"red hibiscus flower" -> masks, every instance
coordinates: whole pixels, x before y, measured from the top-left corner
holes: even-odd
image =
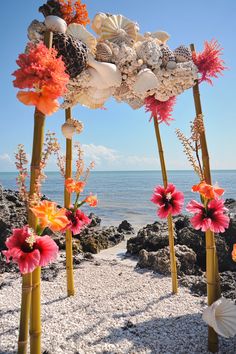
[[[184,203],[184,196],[182,192],[176,190],[176,187],[172,184],[168,184],[167,188],[161,187],[163,186],[158,186],[154,189],[154,193],[151,199],[151,201],[159,206],[159,208],[157,212],[157,215],[161,218],[167,218],[169,214],[174,215],[176,215],[180,213]]]
[[[79,234],[84,226],[90,224],[91,220],[79,209],[78,208],[75,212],[68,210],[66,213],[69,223],[67,227],[67,229],[70,229],[73,233],[75,235]]]

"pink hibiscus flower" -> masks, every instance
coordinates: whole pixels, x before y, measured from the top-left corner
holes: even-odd
[[[229,210],[224,206],[224,200],[219,200],[213,199],[208,203],[207,207],[200,203],[194,200],[190,201],[186,208],[188,212],[195,214],[190,220],[194,228],[197,230],[201,229],[204,232],[210,230],[217,233],[224,232],[227,227],[228,229],[229,223],[229,217],[224,213]]]
[[[50,262],[55,259],[58,253],[58,247],[54,241],[48,236],[44,236],[40,237],[36,236],[33,231],[27,225],[21,229],[13,229],[13,233],[6,241],[6,246],[9,249],[1,252],[6,256],[8,263],[11,259],[12,261],[18,264],[20,272],[24,274],[33,272],[36,267],[41,266],[45,266]]]
[[[157,212],[157,215],[161,218],[167,218],[169,214],[174,215],[176,215],[180,213],[184,203],[184,196],[182,192],[176,190],[176,187],[172,184],[168,184],[167,188],[165,188],[159,185],[154,189],[154,193],[151,199],[151,201],[159,206],[159,208]]]
[[[70,229],[73,233],[75,235],[79,234],[84,226],[85,226],[91,223],[91,219],[90,219],[79,209],[78,208],[75,212],[69,211],[66,212],[66,215],[69,221],[69,224],[67,225],[67,229]]]

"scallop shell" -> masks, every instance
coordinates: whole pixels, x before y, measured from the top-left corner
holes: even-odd
[[[99,13],[95,15],[91,25],[91,27],[96,34],[100,35],[101,33],[101,27],[104,21],[107,17],[108,16],[104,13]]]
[[[170,39],[170,35],[167,32],[163,31],[156,31],[158,32],[153,32],[151,33],[151,37],[154,38],[158,39],[161,43],[166,44],[166,42]]]
[[[69,25],[66,31],[67,36],[68,35],[70,35],[74,38],[73,39],[79,40],[86,44],[89,49],[90,49],[92,53],[94,53],[96,48],[97,42],[96,38],[89,32],[88,32],[84,26],[80,24],[73,23]]]
[[[67,25],[65,21],[61,18],[57,16],[52,15],[45,17],[45,25],[47,28],[48,29],[54,32],[57,32],[65,34],[67,29]]]
[[[203,320],[210,326],[215,330],[215,332],[222,336],[227,338],[235,336],[236,332],[236,307],[233,301],[224,298],[220,298],[220,299],[216,301],[210,306],[205,309],[202,316]]]
[[[136,78],[136,80],[134,84],[133,89],[137,94],[145,95],[148,91],[154,89],[158,87],[158,80],[154,73],[149,69],[142,69],[138,74]]]
[[[183,45],[182,45],[175,49],[173,53],[174,53],[177,63],[186,62],[192,60],[192,54],[190,48]]]
[[[78,94],[77,98],[77,102],[84,106],[89,107],[87,108],[95,109],[103,107],[104,104],[107,99],[111,96],[112,92],[112,90],[110,88],[102,90],[101,90],[94,88],[87,88],[89,89],[85,90],[79,94]]]
[[[106,83],[107,87],[115,87],[120,86],[122,79],[121,74],[117,66],[111,63],[101,62],[99,62],[95,60],[90,56],[89,58],[88,65],[96,70],[100,76],[102,81]],[[98,86],[99,88],[99,82],[98,84],[97,88]]]
[[[127,43],[128,44],[132,44],[136,41],[137,33],[137,24],[131,21],[125,17],[121,15],[111,15],[113,16],[109,16],[102,22],[101,29],[101,35],[100,39],[103,40],[108,40],[115,43],[119,45],[123,42]]]
[[[105,62],[109,62],[111,60],[112,56],[112,51],[110,47],[105,43],[101,42],[102,43],[98,43],[96,47],[96,59],[99,61]]]

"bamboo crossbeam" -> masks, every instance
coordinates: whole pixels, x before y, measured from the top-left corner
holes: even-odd
[[[172,215],[168,214],[168,220],[167,218],[168,224],[169,245],[170,253],[171,273],[172,283],[172,291],[175,295],[178,291],[178,287],[177,272],[176,261],[174,245],[174,231],[173,224]],[[158,121],[156,117],[154,117],[154,123],[155,131],[157,142],[160,161],[164,188],[167,188],[168,182],[166,167],[165,163],[164,154],[162,143]]]
[[[208,305],[210,305],[220,297],[220,280],[218,268],[218,261],[215,243],[214,233],[210,230],[206,232],[206,265],[207,287]],[[200,141],[201,147],[204,176],[205,182],[212,185],[210,166],[210,161],[208,151],[205,129],[203,129],[200,135]],[[218,351],[218,336],[216,332],[209,325],[208,330],[208,350],[214,353]],[[193,89],[193,94],[195,106],[196,115],[202,115],[202,111],[200,95],[198,80],[196,80]],[[195,52],[194,44],[190,44],[191,52]]]
[[[66,262],[67,284],[67,292],[68,296],[73,296],[75,293],[74,285],[73,262],[72,236],[72,234],[71,230],[66,230]],[[65,177],[66,179],[72,177],[72,139],[66,139],[66,173]],[[71,203],[71,194],[67,191],[65,186],[64,191],[64,204],[65,208],[69,208]],[[72,119],[72,115],[71,108],[67,108],[65,111],[66,119],[65,118],[66,121],[70,119]]]

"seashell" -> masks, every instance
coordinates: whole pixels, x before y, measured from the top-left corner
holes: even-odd
[[[74,38],[73,39],[79,40],[86,44],[89,49],[90,49],[92,53],[94,53],[96,48],[97,42],[96,38],[88,31],[86,29],[83,25],[74,23],[71,23],[68,27],[65,34],[70,35]]]
[[[192,56],[190,48],[186,46],[182,45],[180,46],[173,51],[174,55],[177,62],[178,63],[190,61],[192,60]]]
[[[121,74],[119,70],[116,65],[111,63],[99,62],[93,59],[90,55],[89,58],[88,65],[96,70],[101,78],[101,79],[107,86],[108,87],[116,87],[120,85],[122,80]],[[99,86],[100,85],[96,86],[99,87]]]
[[[37,20],[33,20],[29,26],[28,29],[28,39],[32,41],[38,41],[43,40],[43,36],[46,29],[46,27],[44,23],[40,22]]]
[[[59,1],[55,0],[48,0],[47,3],[39,7],[38,11],[40,12],[46,17],[50,15],[54,15],[56,16],[63,17],[61,12],[60,5]]]
[[[64,123],[61,127],[62,134],[63,134],[66,139],[70,139],[71,140],[76,130],[73,123],[71,123],[67,121],[67,122]]]
[[[91,25],[91,27],[96,34],[100,35],[101,33],[101,27],[104,21],[107,17],[108,16],[104,13],[99,13],[95,15]]]
[[[110,88],[102,90],[94,88],[91,87],[78,94],[77,98],[77,102],[84,106],[89,107],[87,108],[95,109],[103,107],[104,104],[107,99],[111,96],[112,92],[112,90]]]
[[[55,33],[53,36],[53,45],[57,50],[59,55],[61,55],[65,64],[66,68],[66,72],[70,75],[70,78],[74,78],[82,72],[87,67],[88,57],[88,48],[83,42],[74,40],[72,37],[61,33]]]
[[[174,70],[177,66],[177,65],[176,61],[172,60],[171,60],[167,63],[166,68],[170,70]]]
[[[168,69],[174,69],[176,67],[175,57],[173,53],[169,48],[168,46],[163,46],[165,45],[161,46],[162,58],[162,64],[165,68],[168,65]],[[170,63],[172,63],[172,64],[168,64]],[[174,63],[175,63],[175,65],[173,64]]]
[[[111,48],[105,43],[101,42],[97,44],[96,49],[96,60],[104,62],[109,62],[111,60],[112,56],[112,52]]]
[[[161,48],[158,44],[154,39],[146,39],[145,41],[136,43],[135,46],[138,57],[143,60],[143,62],[153,67],[158,66],[160,66],[161,62],[162,52],[161,53]]]
[[[125,17],[121,15],[111,15],[106,18],[102,23],[101,28],[101,35],[100,39],[103,40],[108,40],[115,43],[119,45],[123,42],[124,42],[131,45],[132,43],[133,45],[136,40],[137,34],[137,24],[133,22]]]
[[[149,69],[142,69],[138,74],[136,78],[136,80],[134,84],[133,89],[137,94],[141,94],[143,95],[149,91],[158,87],[158,80],[154,73]]]
[[[202,316],[203,320],[210,326],[215,330],[215,332],[222,336],[227,338],[235,336],[236,332],[236,307],[233,301],[224,298],[220,298],[220,299],[216,301],[210,306],[205,309]]]
[[[57,32],[65,34],[67,29],[67,25],[65,21],[61,18],[57,16],[52,15],[45,17],[45,25],[47,28],[48,29],[54,32]]]
[[[162,44],[166,44],[166,42],[170,39],[170,35],[167,32],[163,31],[156,31],[158,32],[153,32],[151,33],[151,37],[154,38],[158,39]]]

